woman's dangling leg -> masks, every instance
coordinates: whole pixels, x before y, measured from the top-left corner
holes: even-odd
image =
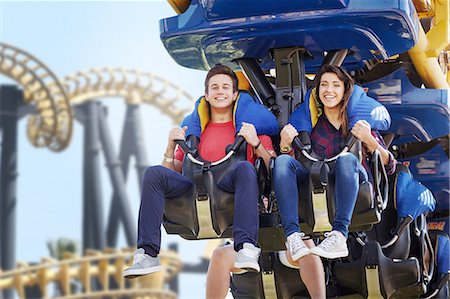
[[[347,238],[348,230],[358,195],[360,183],[368,179],[367,173],[366,171],[355,155],[347,153],[341,156],[336,160],[335,179],[335,192],[336,214],[332,229],[339,231]]]
[[[367,174],[362,165],[354,155],[348,153],[341,156],[337,159],[334,172],[335,178],[335,195],[336,213],[331,233],[325,233],[326,239],[319,245],[310,252],[325,258],[333,259],[347,256],[349,252],[346,244],[348,233],[348,229],[356,202],[359,190],[360,181],[367,180]]]

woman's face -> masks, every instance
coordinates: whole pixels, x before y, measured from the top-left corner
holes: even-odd
[[[344,82],[338,78],[338,76],[334,73],[329,73],[327,72],[322,75],[319,86],[319,97],[325,108],[332,109],[338,107],[342,100],[343,100],[343,96],[345,92]]]

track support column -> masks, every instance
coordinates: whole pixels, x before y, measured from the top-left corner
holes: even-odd
[[[19,107],[23,105],[23,93],[15,85],[8,86],[2,85],[0,88],[0,136],[1,148],[0,171],[0,267],[3,271],[15,268],[16,220],[17,198],[16,190],[17,180],[17,152],[18,144],[17,135],[18,133]],[[13,298],[14,294],[13,289],[3,291],[3,295],[5,299]]]

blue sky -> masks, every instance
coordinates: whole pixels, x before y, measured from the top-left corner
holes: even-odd
[[[183,88],[194,97],[201,95],[205,72],[187,69],[177,65],[166,52],[159,38],[159,19],[176,15],[166,1],[101,1],[97,2],[79,1],[74,2],[58,1],[10,1],[0,0],[0,40],[29,52],[43,62],[59,77],[96,67],[121,67],[151,72],[169,80]],[[82,215],[82,151],[83,127],[76,122],[70,147],[60,153],[54,153],[45,148],[39,149],[32,147],[26,137],[25,118],[19,123],[19,145],[17,197],[17,259],[30,262],[39,261],[42,256],[48,256],[46,241],[64,237],[81,241]],[[147,153],[150,164],[159,164],[166,144],[167,133],[174,124],[153,107],[142,107]],[[197,263],[205,245],[203,241],[185,241],[176,236],[168,236],[163,234],[163,248],[167,247],[168,242],[178,242],[183,262]],[[118,98],[108,98],[101,101],[108,106],[110,126],[118,149],[125,108],[124,101]],[[181,298],[196,298],[204,296],[204,275],[181,275]],[[128,193],[132,210],[136,220],[139,203],[138,185],[132,160],[128,185]],[[102,188],[106,221],[112,192],[107,171],[102,172]],[[13,82],[0,75],[0,84]],[[120,237],[120,248],[125,245],[124,237]]]

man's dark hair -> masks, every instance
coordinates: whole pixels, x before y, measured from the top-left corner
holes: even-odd
[[[209,92],[208,91],[208,87],[210,79],[215,75],[222,74],[227,75],[232,79],[233,85],[233,92],[236,92],[238,89],[238,79],[234,71],[230,68],[224,65],[218,64],[217,64],[208,72],[205,81],[205,93]]]

